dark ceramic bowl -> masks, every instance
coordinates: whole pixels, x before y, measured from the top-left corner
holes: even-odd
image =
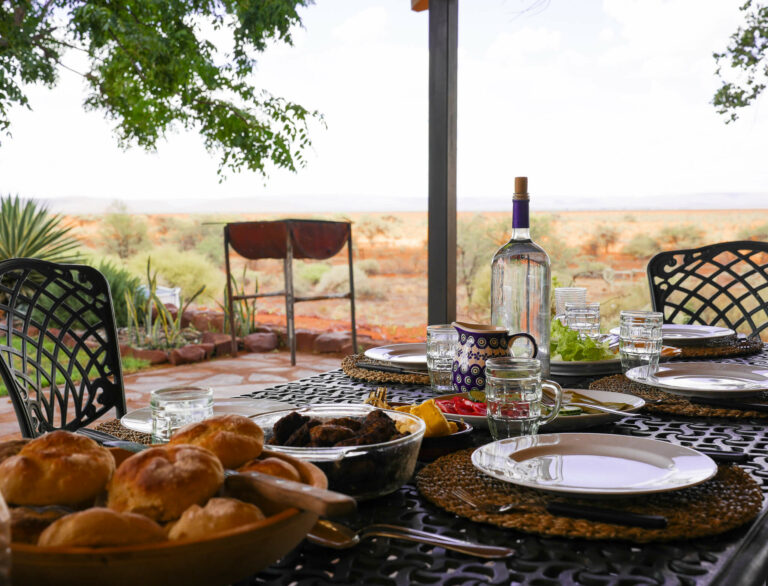
[[[459,427],[458,431],[450,435],[438,437],[424,437],[418,455],[418,460],[424,462],[430,462],[442,456],[472,446],[472,440],[471,435],[474,427],[462,421],[456,422]]]

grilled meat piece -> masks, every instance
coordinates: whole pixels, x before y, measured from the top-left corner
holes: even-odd
[[[299,428],[310,420],[309,417],[301,415],[296,412],[292,412],[277,421],[273,428],[273,435],[268,443],[275,445],[285,445],[285,443]]]
[[[333,425],[346,427],[354,431],[358,431],[361,426],[361,420],[350,417],[341,417],[339,418],[333,419],[327,422],[328,425]]]
[[[301,447],[305,447],[310,444],[311,440],[310,430],[316,426],[322,425],[320,421],[315,419],[310,419],[300,427],[281,445],[286,446]]]
[[[353,436],[355,433],[352,429],[340,425],[324,424],[313,427],[310,431],[311,445],[322,447],[332,446],[337,443]]]

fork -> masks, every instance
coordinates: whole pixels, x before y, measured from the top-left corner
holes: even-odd
[[[608,509],[598,507],[553,501],[544,505],[544,509],[552,515],[586,519],[601,522],[654,529],[659,529],[667,527],[667,519],[663,516]],[[499,505],[478,502],[474,496],[464,489],[458,487],[453,489],[452,494],[465,503],[484,512],[492,514],[503,513],[511,510],[534,511],[536,507],[532,504],[514,503]]]
[[[484,512],[493,514],[502,513],[512,510],[532,510],[532,506],[518,503],[513,503],[498,505],[480,502],[470,493],[461,487],[455,487],[452,492],[454,496],[468,505]]]

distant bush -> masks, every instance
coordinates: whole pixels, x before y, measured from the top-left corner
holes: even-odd
[[[120,266],[108,260],[103,260],[95,266],[105,277],[108,282],[113,303],[116,323],[117,327],[125,327],[129,325],[129,318],[127,305],[125,297],[126,293],[133,297],[141,283],[139,278]]]
[[[320,262],[308,262],[298,261],[294,263],[294,289],[296,294],[303,295],[309,294],[327,272],[331,270],[331,264]]]
[[[622,251],[623,253],[638,259],[645,259],[649,258],[661,250],[659,243],[653,238],[646,234],[641,233],[635,235],[624,247]]]
[[[623,221],[629,223],[633,223],[637,221],[637,217],[632,214],[627,214],[623,217]]]
[[[657,238],[664,249],[681,249],[697,247],[702,243],[703,235],[703,231],[695,226],[690,224],[673,226],[667,226],[660,231]]]
[[[601,313],[601,331],[604,333],[618,325],[620,312],[623,310],[651,310],[651,299],[647,281],[644,280],[623,288],[619,291],[618,295],[609,299],[601,301],[600,311]]]
[[[355,266],[359,267],[366,275],[375,275],[381,273],[380,266],[379,262],[374,259],[363,259],[356,262]]]
[[[105,216],[102,223],[103,229],[102,237],[103,247],[108,253],[117,255],[122,259],[126,259],[146,249],[150,246],[147,223],[144,218],[128,214],[126,205],[121,202],[116,202],[111,207],[112,211]]]
[[[583,246],[584,252],[591,256],[597,256],[601,251],[605,254],[609,254],[609,250],[618,240],[619,233],[617,229],[612,226],[601,224],[595,228],[592,236]]]
[[[469,305],[473,315],[480,319],[486,318],[490,321],[491,295],[491,265],[490,262],[478,270],[475,275],[473,281],[472,297],[469,300]]]
[[[321,278],[316,288],[317,292],[330,293],[343,293],[349,291],[349,268],[345,265],[334,265]],[[365,298],[371,299],[382,298],[385,296],[385,292],[375,286],[371,279],[361,270],[356,265],[353,272],[356,298],[364,299]]]
[[[171,287],[180,287],[184,296],[189,297],[203,284],[206,288],[198,299],[202,301],[212,301],[219,295],[226,283],[226,278],[224,273],[204,256],[194,251],[181,251],[168,245],[154,248],[151,252],[141,253],[131,258],[127,264],[127,268],[134,274],[140,277],[146,274],[147,259],[151,257],[151,264],[153,271],[157,271],[159,284]]]
[[[764,223],[764,224],[740,230],[737,237],[738,240],[745,240],[768,241],[768,223]]]
[[[533,217],[531,228],[531,235],[535,242],[544,248],[548,255],[553,269],[565,269],[572,260],[577,251],[572,247],[568,246],[566,242],[557,236],[556,232],[555,221],[556,216],[552,216],[547,214],[538,214]]]
[[[573,274],[573,278],[602,278],[604,270],[609,267],[605,263],[594,261],[584,261],[579,263]]]

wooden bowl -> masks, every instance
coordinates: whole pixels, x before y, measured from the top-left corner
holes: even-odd
[[[15,586],[49,584],[80,586],[97,585],[166,586],[170,584],[198,585],[202,586],[229,584],[253,574],[272,564],[299,544],[318,519],[317,514],[292,508],[280,508],[275,503],[260,503],[268,517],[261,521],[217,534],[206,540],[183,541],[122,547],[96,548],[56,547],[41,547],[25,544],[12,544],[12,582]],[[315,465],[270,451],[268,455],[286,460],[298,469],[304,482],[320,488],[327,488],[327,478]],[[118,461],[123,454],[115,454]]]

